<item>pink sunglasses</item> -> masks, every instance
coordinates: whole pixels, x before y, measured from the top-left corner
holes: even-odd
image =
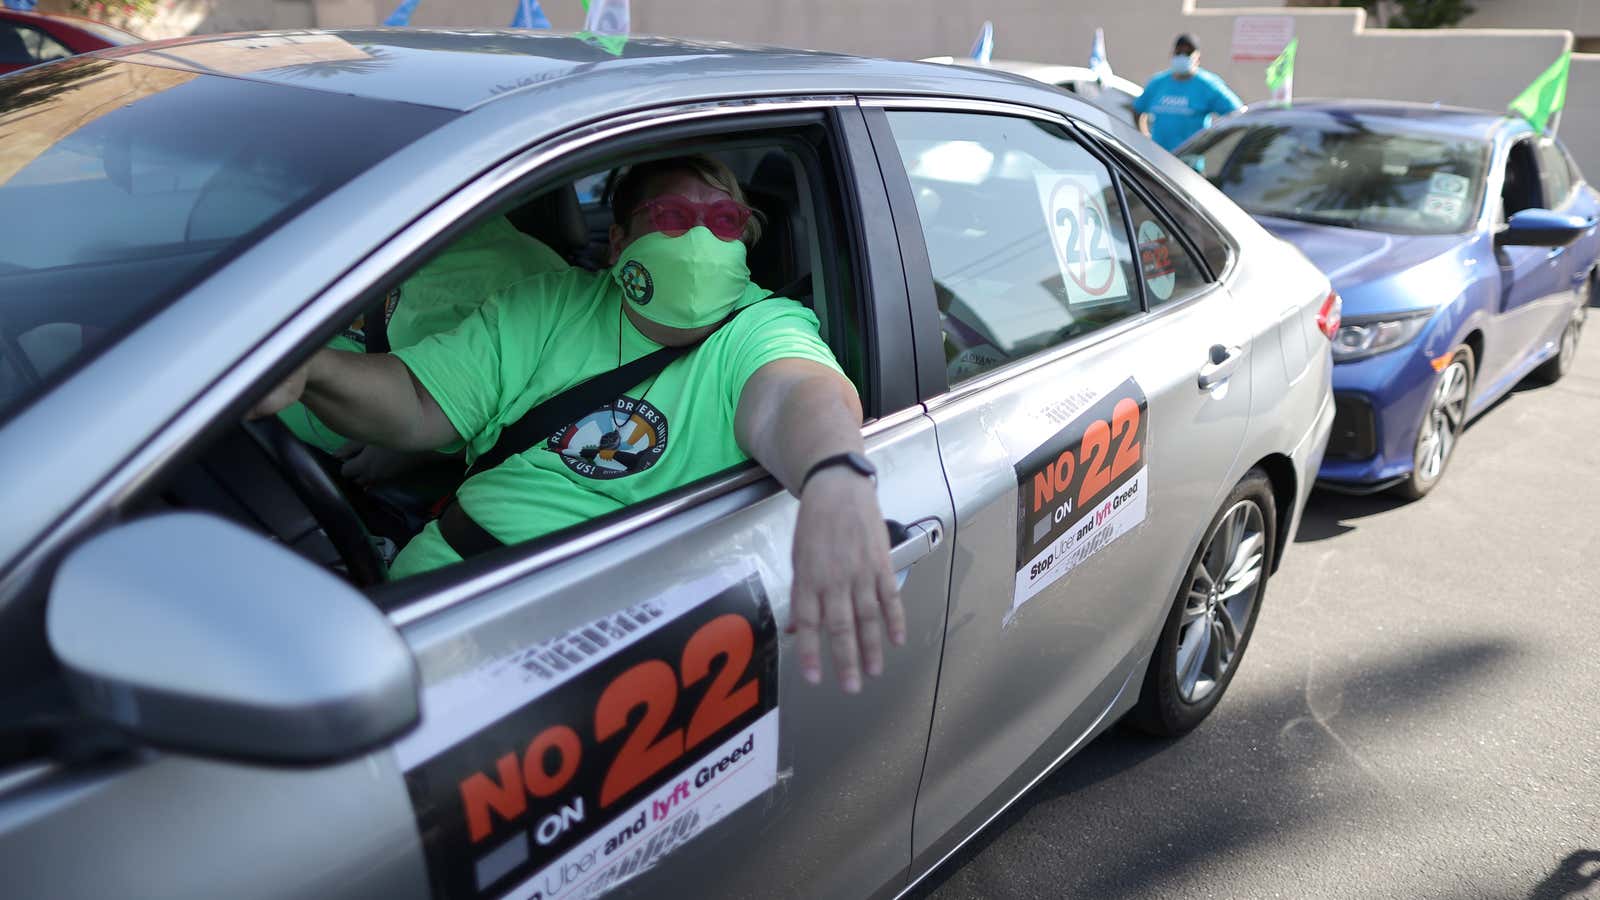
[[[753,212],[751,208],[731,199],[721,199],[708,203],[695,202],[681,195],[663,195],[644,201],[629,213],[630,218],[641,211],[647,212],[653,228],[670,237],[680,236],[699,224],[703,224],[715,236],[724,241],[734,241],[740,238]]]

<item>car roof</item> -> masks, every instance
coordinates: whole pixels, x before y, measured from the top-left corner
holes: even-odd
[[[1093,82],[1100,79],[1092,69],[1086,67],[1013,60],[992,60],[984,62],[969,58],[944,56],[928,58],[924,61],[975,69],[986,69],[1007,72],[1050,84],[1058,84],[1069,81]],[[1108,86],[1136,96],[1142,94],[1143,88],[1137,83],[1112,73],[1106,80]]]
[[[670,102],[708,91],[733,95],[804,91],[873,92],[928,91],[950,92],[952,85],[968,84],[964,93],[979,97],[1009,93],[1002,87],[1015,81],[1005,74],[809,51],[653,36],[616,38],[615,53],[604,44],[607,38],[515,29],[445,29],[377,28],[271,32],[185,38],[99,52],[98,57],[357,96],[468,111],[537,88],[562,87],[564,99],[586,91],[603,111],[617,109],[602,99],[615,94],[626,107]]]
[[[1501,132],[1514,133],[1527,128],[1522,120],[1502,113],[1431,103],[1362,99],[1296,99],[1292,105],[1270,104],[1253,105],[1228,119],[1227,124],[1244,124],[1262,121],[1311,124],[1333,117],[1353,118],[1396,131],[1492,140]]]

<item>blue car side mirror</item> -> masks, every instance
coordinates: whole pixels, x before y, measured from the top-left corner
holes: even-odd
[[[1587,220],[1540,208],[1530,208],[1513,214],[1506,225],[1495,234],[1496,246],[1527,246],[1564,247],[1570,245],[1596,224],[1594,220]]]

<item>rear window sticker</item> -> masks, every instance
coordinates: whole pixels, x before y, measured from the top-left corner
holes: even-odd
[[[1172,258],[1173,251],[1170,236],[1156,221],[1148,219],[1139,223],[1137,230],[1142,275],[1152,294],[1160,301],[1171,299],[1176,283],[1176,268]]]
[[[1464,198],[1468,195],[1470,180],[1466,177],[1452,173],[1442,172],[1436,172],[1431,177],[1429,184],[1429,193]]]
[[[778,634],[768,598],[758,574],[720,575],[720,587],[706,593],[707,578],[607,616],[484,667],[425,688],[423,725],[396,748],[418,823],[435,898],[508,898],[549,900],[596,897],[648,869],[669,853],[776,785],[778,754]]]
[[[1103,395],[1017,464],[1018,504],[1016,573],[1013,600],[1005,618],[1008,623],[1023,605],[1105,547],[1141,524],[1145,520],[1149,487],[1145,451],[1148,432],[1146,395],[1136,380],[1131,377]]]
[[[1069,307],[1091,307],[1125,300],[1128,292],[1121,265],[1117,257],[1112,228],[1122,228],[1121,222],[1109,216],[1100,189],[1091,178],[1066,174],[1036,173],[1035,181],[1062,279]]]

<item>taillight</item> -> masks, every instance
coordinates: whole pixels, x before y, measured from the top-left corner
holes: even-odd
[[[1335,290],[1330,290],[1319,311],[1316,320],[1318,328],[1331,342],[1337,335],[1341,325],[1342,300]]]

